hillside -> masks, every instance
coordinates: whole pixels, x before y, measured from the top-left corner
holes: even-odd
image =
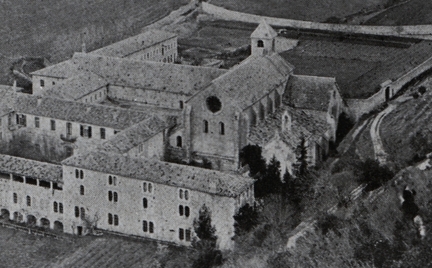
[[[367,21],[365,24],[374,25],[411,25],[432,24],[432,18],[430,15],[432,11],[432,1],[416,0],[411,0],[403,4],[395,6],[381,13]]]
[[[118,1],[112,0],[99,1],[55,0],[41,0],[33,1],[18,0],[14,1],[0,1],[0,33],[2,37],[0,41],[0,83],[6,83],[11,84],[11,80],[9,68],[22,57],[46,57],[52,62],[58,62],[69,57],[76,51],[80,51],[82,43],[86,42],[87,50],[92,50],[125,38],[140,32],[141,28],[167,15],[173,10],[189,2],[188,0],[171,0],[165,1],[147,0],[143,1],[131,0]]]
[[[308,0],[304,1],[300,0],[271,0],[267,1],[257,0],[238,0],[234,1],[230,0],[212,0],[211,3],[215,5],[221,6],[232,10],[261,15],[300,20],[306,20],[322,22],[331,17],[338,17],[340,18],[365,10],[375,9],[389,2],[388,0],[335,0],[331,1],[327,0]]]

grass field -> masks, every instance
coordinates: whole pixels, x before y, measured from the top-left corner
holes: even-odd
[[[0,2],[0,34],[2,38],[0,42],[0,83],[12,83],[9,69],[13,63],[23,57],[46,57],[56,63],[69,57],[75,52],[81,50],[81,45],[84,41],[89,51],[138,33],[145,26],[165,16],[182,5],[187,4],[189,0],[168,0],[164,1],[150,0],[124,0],[120,1],[112,0],[97,1],[59,0],[41,0],[31,1],[19,0],[13,1],[8,0]]]
[[[423,0],[412,0],[402,4],[391,8],[367,21],[365,24],[376,25],[413,25],[428,24],[432,24],[432,19],[431,15],[432,11],[432,2]]]
[[[21,231],[0,227],[0,257],[2,261],[0,267],[50,267],[54,268],[61,267],[165,267],[189,267],[186,249],[169,246],[158,247],[157,243],[153,241],[143,241],[109,235],[105,235],[101,237],[71,237],[66,240],[58,240],[53,238],[31,235]]]
[[[266,1],[258,0],[238,0],[234,1],[230,0],[212,0],[211,3],[215,5],[221,6],[232,10],[255,14],[269,16],[284,18],[315,21],[322,22],[331,17],[337,17],[341,18],[361,11],[365,9],[374,9],[387,3],[389,0],[270,0]]]

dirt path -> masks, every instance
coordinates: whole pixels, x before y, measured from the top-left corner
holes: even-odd
[[[395,104],[390,104],[387,108],[380,112],[374,119],[371,126],[370,131],[371,138],[374,150],[375,159],[378,160],[380,164],[385,164],[387,160],[387,153],[385,152],[383,144],[379,133],[380,125],[386,115],[387,115],[397,107],[397,105]]]

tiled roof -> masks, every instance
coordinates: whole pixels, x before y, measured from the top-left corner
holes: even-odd
[[[294,67],[287,62],[277,54],[275,54],[264,56],[251,56],[237,66],[230,70],[225,74],[213,80],[206,90],[216,92],[221,95],[224,99],[232,101],[232,105],[236,106],[243,110],[256,102],[287,80]]]
[[[113,174],[130,178],[139,179],[161,184],[185,188],[212,194],[224,196],[235,197],[246,190],[250,185],[254,183],[254,180],[238,175],[183,165],[175,164],[152,159],[135,158],[107,152],[98,151],[82,155],[75,155],[63,161],[63,165],[82,168],[100,172]]]
[[[285,91],[284,99],[288,102],[290,106],[297,108],[317,110],[324,111],[328,111],[332,91],[337,90],[336,81],[334,78],[307,76],[292,75],[289,80]]]
[[[150,30],[143,33],[123,40],[118,42],[96,50],[89,53],[94,54],[113,57],[118,57],[122,58],[139,51],[169,39],[176,37],[175,34],[163,31],[155,30]]]
[[[70,101],[51,98],[39,98],[31,95],[23,94],[18,94],[15,110],[19,113],[28,114],[62,120],[82,123],[112,128],[122,130],[135,124],[151,117],[151,114],[129,109],[117,108],[108,106]]]
[[[90,93],[107,85],[108,83],[105,79],[95,74],[90,72],[85,73],[75,77],[69,78],[60,82],[56,85],[49,89],[43,92],[43,96],[68,100],[77,100],[86,95]]]
[[[62,182],[62,166],[60,165],[51,164],[12,156],[0,154],[0,171],[4,173],[12,173],[17,175],[26,176],[43,180],[48,181],[58,182]]]
[[[128,128],[114,136],[109,140],[100,145],[98,149],[104,150],[110,152],[125,153],[148,140],[155,135],[161,132],[165,129],[169,127],[169,125],[159,118],[155,116],[153,116],[145,120]]]
[[[275,137],[276,133],[279,133],[283,141],[293,148],[297,147],[300,141],[301,137],[304,137],[310,141],[314,141],[324,136],[329,128],[327,121],[325,112],[306,110],[296,109],[283,105],[274,112],[274,113],[266,117],[264,121],[259,123],[251,128],[249,133],[248,140],[253,143],[263,146]],[[292,123],[291,131],[285,131],[281,133],[282,117],[285,110],[291,115]]]
[[[9,113],[12,109],[14,101],[14,98],[13,87],[11,86],[0,85],[0,116],[2,116]]]
[[[202,89],[206,85],[214,79],[227,72],[226,70],[207,67],[201,67],[145,61],[141,61],[101,56],[82,53],[75,53],[72,59],[57,65],[51,66],[33,73],[35,75],[47,76],[70,77],[77,76],[87,72],[91,72],[102,77],[111,84],[132,87],[157,90],[191,95]]]
[[[260,22],[260,23],[258,26],[251,35],[251,38],[262,38],[269,39],[274,38],[277,36],[277,32],[264,20]]]

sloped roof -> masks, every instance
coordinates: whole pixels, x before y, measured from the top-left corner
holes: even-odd
[[[294,67],[277,54],[262,56],[251,56],[237,66],[230,70],[225,74],[213,80],[206,90],[215,92],[226,100],[230,100],[232,104],[243,110],[255,103],[277,87],[286,82]]]
[[[0,172],[6,173],[10,173],[18,175],[31,177],[47,181],[62,182],[62,166],[23,158],[16,157],[8,155],[0,154]]]
[[[137,179],[149,181],[160,184],[189,189],[222,196],[235,197],[246,190],[250,185],[254,183],[254,180],[238,175],[183,165],[175,164],[152,159],[136,158],[108,152],[97,151],[82,155],[75,155],[63,161],[63,165],[82,168]]]
[[[62,120],[89,124],[122,130],[126,128],[151,117],[151,113],[146,113],[135,110],[131,110],[120,108],[101,105],[84,103],[51,98],[40,98],[26,94],[18,94],[15,110],[19,113],[28,114]],[[38,105],[38,98],[40,103]]]
[[[276,37],[277,36],[277,32],[264,20],[262,20],[258,26],[251,35],[251,38],[255,38],[260,39],[260,38],[267,39],[271,39]]]
[[[332,91],[337,90],[336,81],[334,78],[322,77],[309,76],[293,75],[289,79],[285,93],[284,98],[290,106],[297,108],[317,110],[324,111],[328,111]]]
[[[141,34],[128,38],[107,46],[93,51],[89,54],[94,54],[113,57],[118,57],[122,58],[141,50],[152,46],[156,44],[175,37],[177,36],[175,34],[163,31],[151,29]]]
[[[116,85],[157,90],[191,95],[202,89],[206,85],[214,79],[227,72],[226,70],[207,67],[202,67],[174,64],[134,60],[110,57],[81,53],[75,53],[71,60],[31,73],[34,75],[68,78],[91,72],[104,78],[108,83]]]
[[[324,136],[329,128],[326,117],[326,113],[318,111],[295,109],[285,105],[281,105],[273,114],[267,116],[265,120],[252,127],[249,132],[248,140],[253,143],[263,146],[275,137],[278,132],[283,141],[293,148],[296,148],[300,141],[301,137],[305,137],[308,141],[314,141]],[[286,110],[291,116],[292,122],[291,131],[285,131],[281,132],[282,116]]]
[[[14,95],[13,88],[12,86],[0,85],[0,116],[2,116],[9,113],[12,110],[14,102]]]
[[[109,152],[124,153],[141,144],[148,140],[155,135],[162,132],[166,128],[170,127],[170,125],[156,116],[153,116],[145,120],[128,128],[114,136],[110,139],[99,146],[99,150],[104,150]]]
[[[43,96],[68,100],[77,100],[88,94],[109,84],[108,82],[102,77],[90,72],[85,73],[75,77],[69,78],[60,82],[51,88],[43,92]]]

